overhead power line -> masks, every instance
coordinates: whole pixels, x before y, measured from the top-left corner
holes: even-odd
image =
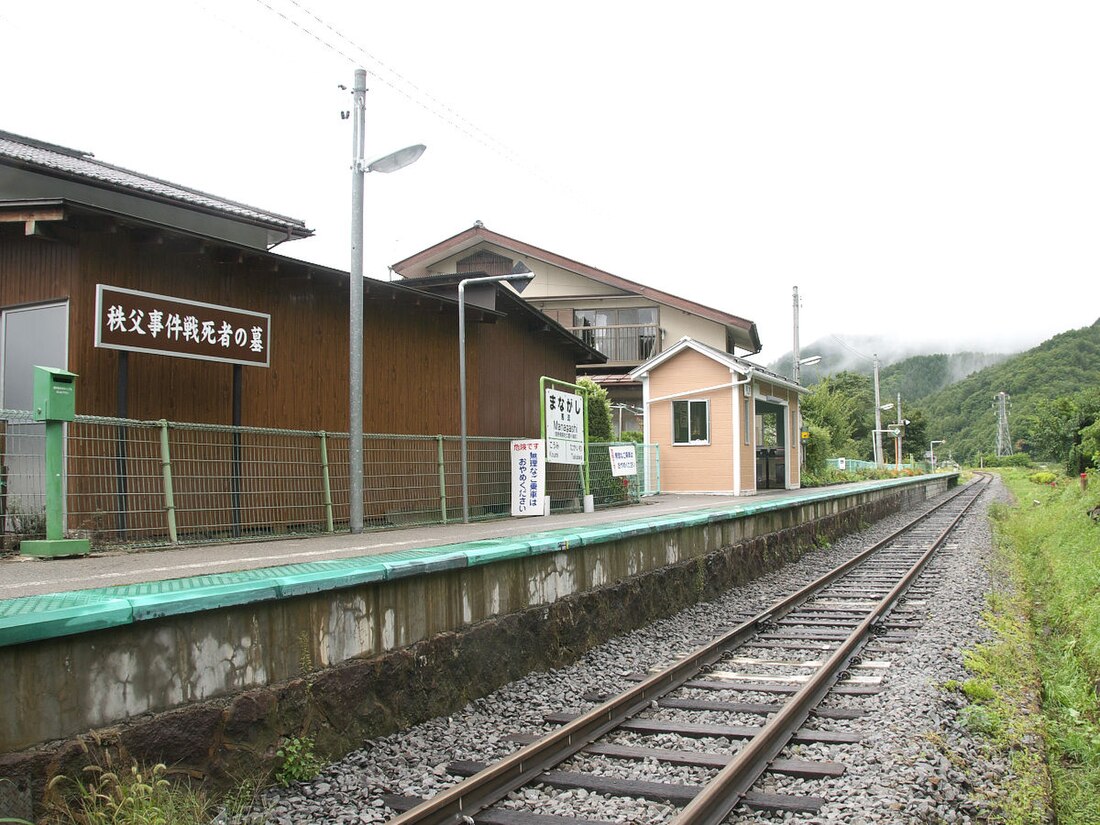
[[[504,159],[547,183],[552,182],[522,161],[519,154],[506,144],[474,124],[451,107],[428,92],[336,28],[297,0],[286,0],[301,13],[327,30],[332,36],[369,61],[374,67],[364,66],[370,75],[409,101]],[[317,43],[358,67],[362,65],[362,61],[311,28],[303,24],[272,4],[269,0],[256,0],[261,6]]]

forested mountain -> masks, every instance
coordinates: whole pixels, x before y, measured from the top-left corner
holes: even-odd
[[[903,452],[919,458],[927,451],[930,440],[946,440],[941,450],[964,462],[996,453],[997,417],[993,403],[1000,392],[1009,394],[1009,433],[1012,452],[1026,452],[1034,458],[1060,463],[1072,474],[1076,465],[1089,466],[1098,447],[1092,443],[1100,438],[1100,325],[1100,319],[1091,326],[1062,333],[1025,352],[1010,356],[969,353],[912,356],[880,369],[881,403],[891,405],[881,417],[885,427],[898,415],[896,400],[900,392],[905,426]],[[847,370],[822,369],[823,364],[803,368],[803,382],[814,390],[802,400],[806,423],[819,426],[830,455],[869,459],[875,424],[872,368],[864,361]]]
[[[924,355],[913,356],[880,370],[880,385],[883,396],[888,400],[900,392],[903,398],[913,402],[918,402],[973,374],[1007,359],[1009,355],[972,352]]]
[[[928,354],[915,354],[878,339],[859,340],[861,352],[873,352],[878,355],[880,363],[880,390],[885,399],[893,398],[899,392],[910,401],[918,401],[986,367],[1003,361],[1008,355],[972,352]],[[848,372],[871,375],[873,371],[872,359],[855,353],[853,349],[836,340],[822,339],[802,350],[802,356],[821,355],[821,363],[803,367],[801,376],[803,385],[811,386],[825,376]],[[768,368],[782,375],[791,376],[792,354],[788,353]]]
[[[1044,404],[1098,390],[1100,386],[1100,319],[1091,326],[1066,332],[1055,336],[1034,348],[986,368],[925,398],[920,404],[926,420],[929,438],[946,438],[948,447],[957,458],[966,459],[995,452],[997,420],[993,407],[995,396],[1002,391],[1010,394],[1009,427],[1014,449],[1029,448],[1031,419],[1043,410]]]

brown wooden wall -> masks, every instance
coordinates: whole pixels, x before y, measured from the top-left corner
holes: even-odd
[[[223,249],[202,249],[196,240],[143,234],[120,227],[113,231],[74,231],[71,243],[24,237],[22,223],[0,225],[0,307],[69,299],[69,369],[78,374],[77,413],[112,416],[117,414],[118,351],[94,348],[95,284],[101,283],[271,314],[271,367],[244,367],[242,421],[244,425],[347,432],[348,309],[346,276],[307,270],[306,265],[255,257],[243,260]],[[367,280],[364,311],[364,431],[384,433],[453,434],[459,433],[457,313],[454,308],[408,298]],[[491,324],[468,323],[468,394],[471,434],[526,437],[538,433],[537,390],[540,374],[575,381],[574,356],[546,333],[529,331],[523,319],[510,317]],[[140,353],[129,353],[129,418],[231,424],[232,365]],[[483,375],[481,364],[492,365]]]
[[[547,331],[531,330],[522,318],[510,316],[491,325],[486,324],[476,325],[478,341],[477,390],[478,402],[476,407],[480,431],[487,433],[514,433],[522,437],[538,437],[540,433],[539,378],[544,375],[575,383],[575,370],[571,353],[561,348],[554,350],[547,346],[550,336]]]

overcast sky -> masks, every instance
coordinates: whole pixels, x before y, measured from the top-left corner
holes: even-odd
[[[756,321],[766,349],[755,359],[767,363],[791,349],[792,286],[801,290],[801,343],[827,336],[885,335],[942,349],[1025,347],[1100,317],[1097,228],[1100,224],[1100,4],[1093,2],[684,2],[668,4],[629,2],[340,2],[336,0],[0,1],[0,129],[92,152],[98,159],[304,220],[317,237],[282,245],[278,252],[331,266],[349,268],[351,127],[339,114],[349,108],[354,68],[368,69],[367,154],[373,158],[414,142],[429,146],[420,162],[395,174],[367,176],[366,271],[384,279],[389,265],[482,221],[494,230],[620,275]]]

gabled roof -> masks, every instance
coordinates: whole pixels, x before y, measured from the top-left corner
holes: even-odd
[[[628,374],[632,379],[639,380],[653,370],[687,349],[691,349],[717,362],[742,375],[747,376],[751,374],[771,383],[802,393],[808,392],[806,388],[790,379],[779,375],[746,359],[732,355],[706,344],[685,336],[663,352],[659,353],[637,367]]]
[[[33,171],[54,178],[64,179],[111,191],[125,193],[151,200],[169,203],[277,231],[284,239],[305,238],[313,234],[302,221],[253,207],[96,160],[92,154],[5,132],[0,130],[0,164]]]
[[[393,265],[393,270],[407,278],[420,278],[429,275],[431,265],[484,242],[489,243],[575,273],[611,287],[648,298],[658,303],[673,307],[724,325],[732,330],[737,345],[746,350],[759,353],[761,345],[755,322],[641,284],[492,231],[479,222],[472,227]]]

